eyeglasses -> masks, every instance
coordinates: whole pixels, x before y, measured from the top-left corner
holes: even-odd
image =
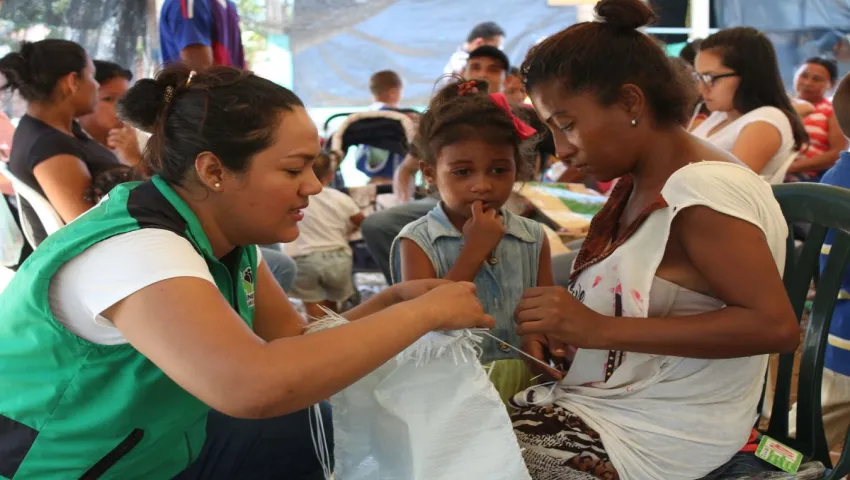
[[[723,78],[740,76],[734,72],[719,74],[713,74],[705,73],[701,74],[697,72],[693,72],[694,79],[699,82],[707,89],[713,88],[718,80]]]

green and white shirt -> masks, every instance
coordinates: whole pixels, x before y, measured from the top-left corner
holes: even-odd
[[[213,255],[211,245],[192,210],[163,179],[155,177],[149,182],[116,187],[102,203],[46,239],[26,262],[0,296],[0,426],[0,479],[85,478],[170,478],[187,467],[197,457],[205,439],[206,415],[210,408],[174,383],[155,365],[125,341],[93,342],[71,331],[71,324],[82,324],[79,318],[57,319],[56,305],[74,307],[62,301],[69,282],[74,281],[76,290],[89,298],[98,298],[91,292],[110,284],[105,266],[99,272],[73,266],[77,260],[88,258],[105,244],[117,254],[113,260],[117,266],[139,264],[159,247],[163,258],[172,258],[176,254],[193,259],[194,268],[176,267],[165,278],[188,275],[211,279],[228,302],[250,327],[253,322],[255,281],[258,258],[256,247],[238,247],[220,260]],[[134,284],[122,298],[110,297],[100,305],[83,300],[91,315],[82,321],[109,321],[99,316],[104,309],[147,285],[130,282],[127,268],[126,278],[114,278],[112,283]],[[198,273],[202,261],[209,276]],[[175,253],[175,245],[191,245]]]

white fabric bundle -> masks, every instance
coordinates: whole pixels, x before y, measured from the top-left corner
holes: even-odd
[[[530,479],[505,407],[479,361],[475,342],[479,339],[467,330],[450,333],[429,333],[390,361],[346,389],[332,397],[334,432],[335,480],[449,480],[464,479],[519,480]],[[348,321],[338,316],[330,316],[311,325],[311,332],[340,325]]]

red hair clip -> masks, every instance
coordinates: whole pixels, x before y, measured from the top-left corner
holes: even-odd
[[[471,93],[473,94],[478,93],[477,84],[476,80],[468,80],[470,81],[463,82],[458,85],[458,95],[463,96]]]
[[[511,119],[520,139],[525,140],[537,133],[538,131],[519,118],[514,114],[506,97],[502,92],[490,94],[490,97],[496,105],[502,109]]]

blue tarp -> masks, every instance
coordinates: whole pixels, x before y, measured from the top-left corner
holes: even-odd
[[[486,2],[469,2],[458,0],[400,0],[376,15],[320,43],[305,49],[294,56],[294,89],[307,105],[314,107],[362,106],[373,103],[367,86],[370,75],[378,70],[391,69],[399,73],[405,81],[405,105],[425,105],[451,54],[462,44],[473,26],[482,21],[495,21],[507,32],[507,38],[504,49],[513,64],[521,62],[529,48],[539,40],[576,22],[576,7],[549,7],[546,0],[520,1],[512,0],[490,0]]]
[[[837,59],[841,76],[850,70],[850,54],[847,47],[847,35],[850,31],[850,0],[714,0],[719,27],[751,26],[764,31],[776,47],[780,68],[784,82],[790,91],[793,86],[793,78],[796,68],[806,59],[813,56],[823,56]]]
[[[294,57],[294,88],[309,106],[342,108],[369,105],[372,101],[367,88],[369,76],[377,70],[392,69],[401,74],[406,83],[404,105],[425,105],[432,92],[434,84],[452,53],[461,45],[470,29],[479,22],[491,20],[500,24],[507,32],[505,50],[514,65],[520,63],[529,47],[542,38],[576,22],[576,7],[551,7],[546,0],[490,0],[486,2],[455,0],[398,0],[369,18],[300,51]],[[850,32],[850,0],[713,0],[719,28],[747,25],[764,30],[776,47],[783,79],[790,91],[795,69],[806,58],[816,55],[838,57],[841,74],[850,71],[850,47],[841,48]],[[329,8],[327,15],[333,15],[334,8]]]

